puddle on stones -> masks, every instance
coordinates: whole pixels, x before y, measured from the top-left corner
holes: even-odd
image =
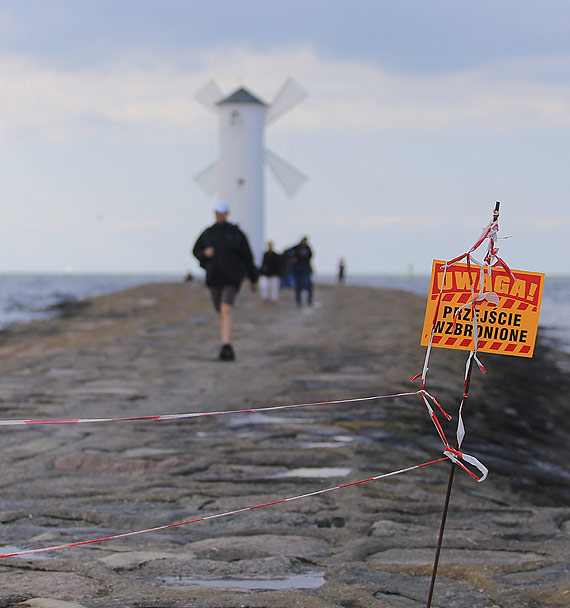
[[[168,576],[160,577],[160,582],[164,584],[189,586],[193,585],[207,587],[231,588],[276,590],[289,589],[312,589],[317,588],[324,584],[324,572],[313,572],[302,574],[296,574],[285,577],[266,578],[262,579],[258,578],[246,578],[242,579],[236,578],[222,578],[218,579],[204,578],[193,578],[182,576]]]
[[[326,478],[343,477],[349,474],[352,470],[351,468],[343,467],[308,467],[304,468],[298,468],[279,473],[271,477],[274,478],[286,478],[290,477],[301,478]]]
[[[343,446],[351,442],[354,438],[350,436],[335,435],[327,441],[307,441],[299,443],[299,447],[304,448],[317,449],[338,448]]]
[[[299,448],[314,449],[329,449],[338,448],[343,446],[343,444],[338,442],[303,442],[299,444]]]
[[[293,418],[285,418],[287,417],[258,413],[252,413],[250,414],[240,414],[233,416],[231,420],[228,422],[230,426],[239,426],[263,424],[306,424],[311,422],[311,419]]]

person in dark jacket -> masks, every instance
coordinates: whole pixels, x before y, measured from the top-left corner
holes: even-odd
[[[308,305],[312,307],[313,299],[313,289],[311,261],[312,255],[312,251],[308,243],[308,237],[304,236],[298,245],[294,246],[291,250],[293,254],[293,265],[292,269],[295,282],[295,293],[297,306],[301,308],[301,294],[304,289],[308,292]]]
[[[282,271],[283,273],[283,261],[282,256],[277,253],[273,250],[273,244],[270,240],[267,244],[267,249],[264,253],[260,271],[259,284],[260,294],[264,305],[271,304],[275,306],[278,300]]]
[[[214,224],[206,229],[198,238],[193,248],[193,254],[206,271],[206,285],[210,290],[214,306],[219,315],[219,324],[222,346],[218,358],[223,361],[231,361],[235,359],[235,353],[231,343],[232,321],[232,316],[235,299],[245,276],[250,279],[252,291],[256,291],[258,275],[257,269],[254,264],[250,245],[246,236],[237,225],[226,221],[230,211],[229,204],[225,201],[219,201],[214,208],[216,220]]]

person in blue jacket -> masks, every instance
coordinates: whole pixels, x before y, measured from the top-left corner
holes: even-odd
[[[312,251],[308,243],[308,237],[304,236],[298,245],[294,246],[291,250],[293,255],[293,264],[292,268],[295,284],[295,294],[297,306],[301,307],[302,302],[301,297],[302,291],[306,290],[308,294],[307,304],[312,307],[313,299],[313,292],[312,269],[311,265]]]
[[[206,271],[206,285],[210,290],[214,307],[218,313],[220,334],[222,345],[218,358],[223,361],[231,361],[235,360],[235,354],[231,341],[233,306],[243,280],[247,276],[251,283],[252,292],[257,290],[258,271],[254,263],[250,245],[247,237],[237,225],[227,221],[230,210],[229,204],[225,201],[218,201],[214,208],[216,220],[214,224],[206,229],[198,238],[193,248],[193,254]]]

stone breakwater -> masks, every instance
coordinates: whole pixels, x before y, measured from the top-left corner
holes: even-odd
[[[341,286],[318,286],[316,309],[297,311],[287,290],[276,308],[264,308],[245,287],[238,300],[235,319],[236,363],[217,362],[218,332],[206,289],[195,282],[183,284],[152,284],[88,300],[64,318],[16,326],[0,334],[0,405],[3,419],[125,417],[187,412],[227,410],[346,399],[414,390],[408,379],[421,370],[425,350],[418,345],[425,306],[423,298],[403,292]],[[1,427],[0,553],[76,542],[201,518],[359,480],[439,458],[442,446],[419,398],[411,397],[280,411],[167,421]],[[24,606],[37,608],[188,607],[418,608],[425,605],[449,468],[446,462],[390,478],[225,517],[100,543],[0,560],[0,607]],[[465,418],[467,434],[463,447],[490,467],[490,478],[481,485],[457,470],[433,604],[440,608],[555,608],[569,605],[570,530],[567,402],[568,381],[556,365],[559,355],[539,343],[534,360],[483,355],[488,374],[475,373]],[[432,356],[427,388],[454,415],[462,392],[466,353],[439,349]],[[454,434],[454,420],[444,426],[450,438]]]

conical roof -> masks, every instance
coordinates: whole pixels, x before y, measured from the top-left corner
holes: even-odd
[[[221,100],[216,103],[216,105],[220,105],[234,103],[240,103],[244,104],[248,103],[255,104],[259,104],[264,106],[268,106],[244,88],[240,88],[226,98]]]

